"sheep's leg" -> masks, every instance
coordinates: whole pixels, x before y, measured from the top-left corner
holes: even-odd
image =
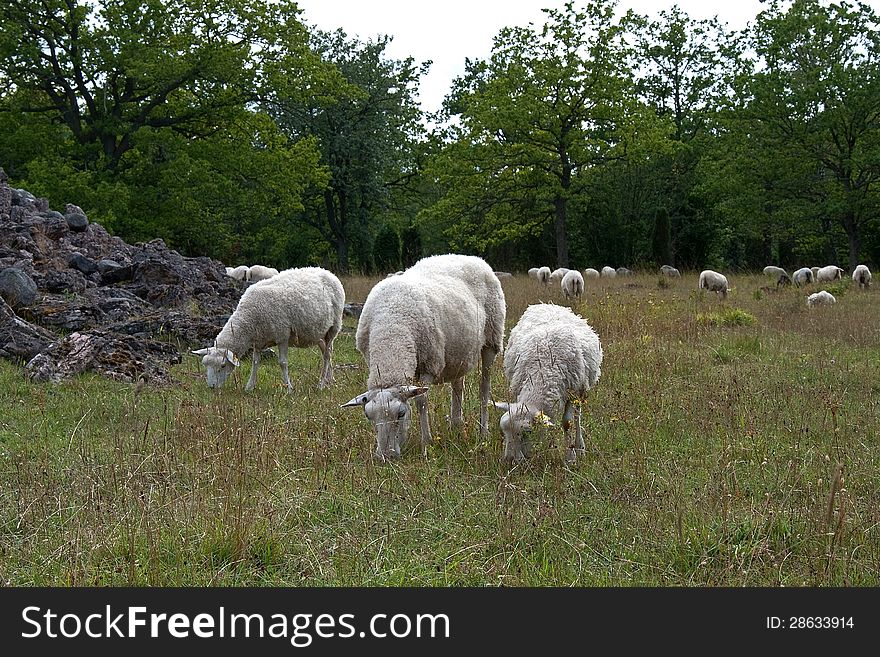
[[[332,361],[333,342],[338,332],[335,327],[331,327],[325,335],[323,340],[318,342],[323,354],[323,366],[319,385],[319,389],[327,386],[333,383],[334,378],[333,374]]]
[[[481,353],[481,371],[480,394],[480,433],[482,438],[488,435],[488,408],[490,392],[490,382],[491,366],[495,358],[497,352],[490,347],[484,346]]]
[[[257,374],[261,356],[260,350],[254,346],[252,356],[252,368],[245,390],[250,391],[254,389],[257,379]]]
[[[432,442],[432,438],[430,428],[428,416],[428,411],[427,394],[418,395],[413,398],[419,413],[419,418],[423,455],[427,456],[427,446]],[[432,382],[432,377],[423,377],[421,380],[422,385],[429,386]]]
[[[579,406],[574,405],[571,400],[566,400],[564,409],[562,422],[564,431],[566,449],[565,462],[574,462],[579,453],[583,453],[584,445],[582,436],[581,415]],[[570,432],[573,418],[576,422],[576,427],[575,432],[576,436],[574,444],[570,441]]]
[[[451,388],[450,425],[457,428],[463,424],[463,417],[462,406],[463,400],[464,378],[462,377],[451,382]]]
[[[292,391],[292,386],[289,378],[288,363],[288,345],[287,340],[278,344],[279,354],[278,358],[281,371],[282,381],[289,391]]]

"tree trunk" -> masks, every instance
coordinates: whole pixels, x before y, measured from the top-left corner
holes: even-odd
[[[858,222],[856,221],[854,209],[850,208],[844,214],[842,220],[843,227],[848,237],[850,270],[853,270],[859,264],[861,245],[861,239]]]
[[[557,255],[557,267],[569,268],[569,258],[567,240],[566,222],[568,193],[571,185],[571,166],[568,160],[567,152],[563,149],[560,153],[562,164],[562,174],[560,180],[562,191],[557,194],[554,201],[555,207],[555,231]]]

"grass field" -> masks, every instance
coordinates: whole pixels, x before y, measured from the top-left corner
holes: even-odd
[[[422,458],[415,420],[402,460],[386,466],[371,459],[375,434],[361,411],[338,407],[365,388],[366,372],[354,345],[354,321],[348,317],[334,354],[336,384],[318,392],[319,350],[291,350],[292,395],[282,390],[276,361],[264,359],[256,392],[243,392],[250,359],[220,391],[208,390],[198,359],[187,355],[168,388],[141,387],[88,376],[60,385],[29,383],[18,366],[0,362],[0,583],[7,585],[190,585],[661,586],[877,586],[880,582],[880,460],[878,392],[880,388],[880,291],[858,292],[847,281],[833,285],[837,306],[808,309],[803,289],[761,293],[766,277],[733,276],[728,300],[697,293],[695,273],[664,287],[654,273],[590,285],[576,308],[598,331],[605,354],[603,375],[585,405],[586,455],[571,467],[544,441],[529,462],[513,467],[500,463],[501,438],[495,411],[488,442],[478,437],[477,375],[470,376],[465,392],[465,428],[447,430],[448,386],[430,391],[431,427],[440,441]],[[504,281],[510,329],[530,302],[564,300],[559,292],[519,276]],[[343,279],[349,300],[362,301],[375,279]],[[493,372],[493,395],[504,400],[506,388],[499,357]]]

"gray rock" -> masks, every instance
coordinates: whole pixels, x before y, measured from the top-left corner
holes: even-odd
[[[28,360],[48,348],[51,343],[57,340],[56,336],[48,331],[17,316],[10,306],[0,297],[0,357]]]
[[[74,212],[62,216],[65,219],[70,230],[76,232],[84,232],[89,224],[89,222],[85,214]]]
[[[75,252],[69,256],[67,262],[70,267],[79,271],[86,275],[88,275],[99,271],[98,265],[93,261],[77,252]]]
[[[0,271],[0,296],[14,309],[28,306],[34,303],[37,298],[37,286],[33,279],[21,269],[10,267]]]

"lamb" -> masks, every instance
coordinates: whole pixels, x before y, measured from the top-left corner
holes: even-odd
[[[792,280],[797,287],[811,283],[814,281],[812,270],[806,266],[795,271],[792,275]]]
[[[552,271],[549,277],[549,282],[557,283],[561,283],[563,277],[571,270],[563,267],[564,268],[558,268]]]
[[[201,356],[207,371],[207,382],[210,388],[219,388],[224,384],[231,371],[240,364],[239,357],[249,350],[253,351],[253,366],[245,389],[249,391],[255,388],[261,350],[274,345],[278,346],[282,379],[288,390],[292,390],[288,372],[288,346],[291,342],[296,347],[319,346],[324,356],[318,387],[323,388],[333,381],[331,361],[333,342],[341,327],[345,294],[340,280],[329,271],[315,267],[287,269],[270,279],[258,282],[248,287],[240,299],[236,309],[216,338],[213,346],[191,352]]]
[[[703,270],[700,275],[698,289],[703,290],[713,291],[717,293],[721,293],[722,298],[726,298],[729,288],[728,280],[724,275],[712,270]]]
[[[609,266],[604,266],[601,271],[601,276],[604,277],[612,278],[616,277],[617,273],[615,269]]]
[[[812,307],[819,305],[828,305],[836,303],[836,299],[833,295],[826,291],[823,290],[809,295],[807,299],[807,306]]]
[[[504,356],[504,369],[514,403],[495,402],[495,407],[503,411],[500,423],[504,439],[503,460],[517,462],[526,458],[531,450],[527,435],[537,423],[553,426],[545,417],[562,410],[562,423],[566,438],[566,461],[572,461],[585,450],[581,424],[581,406],[588,390],[596,385],[600,376],[603,353],[598,336],[586,321],[568,308],[550,304],[536,304],[528,307],[510,334],[507,349]],[[576,431],[574,444],[569,440],[572,418],[576,418]]]
[[[570,297],[580,298],[583,293],[585,285],[584,280],[579,271],[575,270],[569,270],[561,280],[561,287],[566,298],[572,298]]]
[[[852,279],[858,285],[860,289],[867,289],[870,285],[872,275],[869,269],[866,265],[860,264],[853,270]]]
[[[268,279],[278,274],[278,270],[274,268],[261,265],[253,265],[248,268],[245,280],[251,282],[255,282]]]
[[[680,271],[676,268],[669,265],[662,265],[660,268],[661,274],[668,277],[679,278],[681,277]]]
[[[488,413],[490,368],[497,354],[502,352],[506,311],[504,294],[500,283],[487,263],[478,257],[448,254],[422,259],[399,276],[379,282],[369,293],[363,307],[356,332],[356,347],[366,360],[368,368],[367,391],[354,397],[341,407],[361,406],[377,432],[376,456],[384,460],[399,457],[410,423],[409,399],[413,399],[418,406],[423,453],[431,441],[426,395],[431,384],[452,383],[451,420],[453,426],[462,425],[462,400],[465,375],[479,364],[481,368],[480,396],[481,400],[480,430],[482,435],[488,434]]]
[[[549,282],[551,274],[550,268],[545,266],[540,268],[539,269],[538,276],[538,280],[546,286]]]
[[[600,275],[599,271],[593,268],[588,268],[584,270],[584,277],[591,279],[599,279]]]
[[[829,282],[835,280],[842,280],[844,271],[842,268],[833,265],[830,265],[819,268],[818,273],[815,274],[815,278],[816,282]]]
[[[234,268],[226,267],[226,272],[227,276],[240,281],[245,280],[248,270],[248,266],[242,265]]]

